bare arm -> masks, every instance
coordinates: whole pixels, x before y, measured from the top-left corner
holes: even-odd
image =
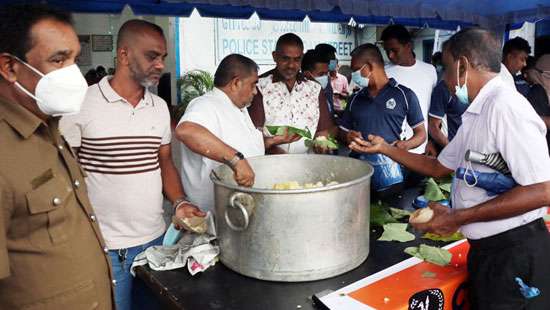
[[[227,161],[232,159],[237,151],[225,143],[204,127],[198,124],[191,122],[185,121],[176,127],[176,137],[192,151],[200,155],[221,163],[225,163]],[[254,184],[254,174],[246,159],[237,161],[234,167],[230,167],[235,171],[235,180],[240,185],[249,187]]]
[[[161,171],[162,182],[163,186],[163,190],[168,199],[173,203],[178,199],[185,196],[183,188],[179,174],[173,162],[171,152],[171,144],[167,144],[165,145],[161,145],[159,152],[159,163]]]
[[[221,163],[232,158],[237,151],[233,148],[226,144],[204,127],[195,123],[186,121],[177,126],[176,131],[176,137],[192,151],[205,157]]]
[[[435,158],[431,158],[427,156],[418,154],[411,153],[406,150],[391,146],[385,142],[383,138],[369,134],[368,141],[356,137],[350,144],[350,148],[355,151],[362,153],[381,153],[391,158],[397,162],[416,172],[426,176],[439,177],[450,175],[453,171],[444,166]]]
[[[430,203],[430,208],[434,210],[434,217],[428,223],[422,224],[414,224],[413,226],[420,230],[433,232],[442,235],[448,235],[453,233],[458,230],[460,226],[471,223],[492,221],[516,216],[544,206],[550,205],[550,182],[544,182],[525,186],[517,186],[509,191],[481,204],[471,208],[461,209],[453,209],[434,203]]]
[[[441,130],[441,128],[442,120],[437,118],[433,117],[430,116],[428,121],[429,123],[428,127],[429,133],[429,134],[432,138],[438,145],[442,147],[446,146],[449,142],[447,137],[445,136]]]
[[[163,187],[163,191],[173,205],[178,199],[183,199],[185,195],[179,174],[173,162],[171,154],[171,144],[161,145],[159,152],[159,164],[161,171],[161,175]],[[174,212],[178,218],[197,216],[204,217],[206,214],[190,203],[185,202]]]
[[[419,146],[420,145],[426,140],[426,132],[424,124],[423,123],[413,128],[413,135],[410,139],[403,141],[398,141],[394,144],[399,148],[406,150],[412,149]]]

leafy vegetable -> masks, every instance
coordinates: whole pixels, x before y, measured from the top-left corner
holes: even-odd
[[[428,271],[426,271],[422,273],[422,277],[425,278],[434,278],[436,277],[436,273]]]
[[[437,247],[429,246],[421,243],[419,247],[407,247],[404,252],[412,256],[414,256],[428,262],[441,266],[445,266],[449,264],[453,255],[448,250]]]
[[[424,196],[428,201],[438,201],[447,199],[447,196],[443,194],[442,190],[433,178],[429,178],[426,184]]]
[[[329,135],[328,137],[323,136],[319,136],[312,140],[313,139],[307,139],[304,141],[306,146],[307,147],[311,148],[315,146],[318,146],[323,148],[332,149],[330,150],[338,149],[338,143],[334,138]]]
[[[414,240],[415,236],[406,230],[408,224],[404,223],[391,223],[383,225],[384,231],[382,235],[378,240],[381,241],[393,241],[406,242]]]
[[[441,183],[440,182],[439,187],[443,192],[445,192],[444,194],[448,193],[449,195],[451,192],[451,183]]]
[[[422,236],[422,238],[437,241],[448,242],[461,240],[465,238],[461,233],[457,231],[453,234],[448,236],[442,236],[435,234],[431,233],[427,233]]]
[[[312,135],[310,131],[307,127],[304,129],[300,129],[295,127],[289,126],[265,126],[268,132],[272,135],[284,135],[286,130],[288,129],[288,134],[291,135],[296,134],[300,136],[301,137],[308,139],[312,139]]]
[[[412,212],[410,211],[405,210],[396,208],[390,207],[390,212],[392,216],[396,219],[400,219],[411,215]]]
[[[388,207],[385,205],[380,201],[377,202],[379,203],[371,203],[371,207],[370,222],[373,226],[382,226],[385,224],[390,223],[394,223],[398,222],[388,211]]]

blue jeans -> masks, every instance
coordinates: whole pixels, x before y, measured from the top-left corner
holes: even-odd
[[[153,294],[140,279],[135,279],[130,273],[130,268],[136,256],[152,245],[162,245],[163,236],[162,236],[148,243],[126,249],[110,250],[109,253],[113,269],[113,274],[116,281],[115,292],[115,301],[117,310],[146,309],[160,309],[158,302]]]

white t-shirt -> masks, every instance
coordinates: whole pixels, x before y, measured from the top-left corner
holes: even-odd
[[[246,108],[239,109],[222,90],[215,88],[213,90],[202,96],[192,100],[178,125],[186,121],[195,123],[204,127],[225,143],[240,152],[246,157],[260,156],[265,154],[263,135],[253,124]],[[205,211],[214,211],[214,186],[209,177],[210,171],[222,164],[193,152],[182,143],[180,143],[182,156],[181,177],[186,192],[190,200]]]
[[[162,181],[158,155],[161,145],[169,144],[171,140],[170,117],[166,101],[146,90],[143,98],[135,108],[112,89],[109,83],[110,77],[104,77],[99,83],[89,87],[80,114],[63,117],[60,122],[60,130],[70,145],[79,148],[78,161],[87,174],[86,180],[90,200],[95,212],[108,249],[121,249],[145,244],[161,236],[164,232]]]
[[[465,153],[470,150],[486,154],[500,153],[507,164],[515,181],[522,186],[550,181],[550,160],[546,140],[546,128],[540,117],[536,113],[530,104],[515,88],[511,88],[497,76],[487,83],[481,90],[462,116],[462,124],[453,140],[444,148],[438,158],[439,162],[446,167],[454,171],[459,167],[466,168]],[[462,226],[461,231],[467,238],[474,239],[489,237],[525,224],[543,216],[546,211],[545,206],[517,216],[495,221],[473,223]],[[486,190],[476,187],[468,187],[464,180],[455,178],[453,182],[452,200],[453,208],[461,209],[473,207],[494,198],[487,195]],[[483,165],[472,163],[473,170],[481,172],[494,172],[496,171]]]
[[[428,128],[428,114],[430,106],[432,92],[437,83],[437,74],[434,66],[418,60],[416,60],[415,64],[411,66],[403,66],[391,64],[385,67],[385,69],[388,76],[394,78],[399,83],[411,89],[417,96],[423,114],[426,133]],[[412,128],[405,121],[403,127],[403,132],[402,136],[407,139],[411,138],[413,134]],[[420,154],[424,153],[427,142],[427,140],[417,148],[411,150],[411,152]]]

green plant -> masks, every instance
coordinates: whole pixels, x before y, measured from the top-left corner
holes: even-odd
[[[173,114],[174,119],[177,123],[181,119],[190,101],[197,97],[201,96],[214,88],[214,78],[209,72],[201,70],[193,70],[186,73],[178,79],[177,86],[179,93],[179,99]]]

